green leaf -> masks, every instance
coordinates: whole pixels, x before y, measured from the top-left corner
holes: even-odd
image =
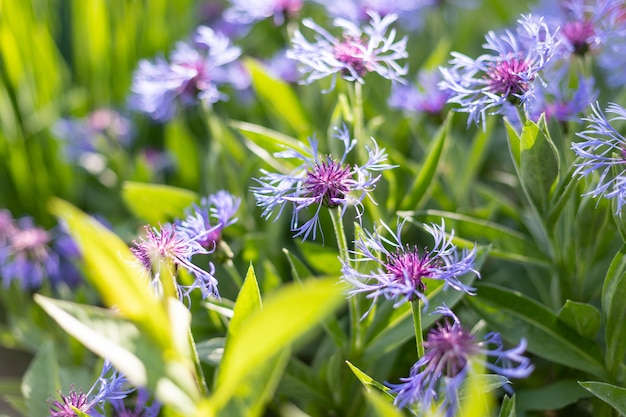
[[[600,327],[602,319],[600,312],[595,306],[589,304],[567,300],[566,302],[560,310],[557,315],[559,319],[567,324],[585,338],[592,339],[597,333]]]
[[[86,276],[98,291],[107,305],[116,307],[122,315],[132,320],[151,335],[155,341],[165,348],[171,346],[171,340],[162,332],[163,325],[167,326],[168,318],[163,306],[149,286],[148,282],[137,273],[137,269],[130,264],[136,259],[130,251],[126,244],[99,222],[84,213],[70,204],[61,200],[55,199],[50,204],[52,213],[64,220],[68,227],[69,231],[79,248],[86,266]]]
[[[518,132],[516,131],[514,126],[505,118],[504,120],[506,129],[509,148],[510,153],[517,173],[519,174],[520,170],[521,160],[521,138]]]
[[[594,381],[588,381],[584,382],[578,382],[581,386],[602,400],[610,405],[622,415],[626,415],[626,389],[622,387],[619,387],[606,383]]]
[[[295,281],[301,281],[308,277],[313,276],[312,272],[307,265],[306,265],[299,259],[289,252],[287,249],[283,248],[283,252],[286,256],[290,265],[290,268],[292,276]]]
[[[50,405],[47,401],[52,398],[54,399],[59,388],[59,369],[58,360],[55,354],[53,344],[50,342],[41,346],[23,377],[21,389],[27,404],[28,415],[33,416],[44,416],[48,415]]]
[[[493,374],[480,374],[478,375],[474,375],[474,381],[480,385],[485,393],[490,392],[504,386],[510,382],[508,378],[501,375]],[[464,399],[472,395],[474,390],[466,385],[464,385],[458,392],[459,399]]]
[[[289,84],[268,74],[261,63],[253,59],[247,58],[242,62],[251,75],[253,87],[259,99],[264,106],[273,116],[282,121],[301,137],[311,133],[310,123],[299,99]]]
[[[363,385],[367,391],[371,391],[371,387],[374,387],[386,394],[389,398],[393,399],[394,397],[390,392],[389,388],[375,380],[348,361],[345,362],[350,368],[354,374],[359,380]]]
[[[323,279],[319,278],[298,284],[285,285],[266,299],[262,310],[247,320],[241,326],[236,337],[231,338],[228,342],[221,365],[221,369],[227,369],[215,390],[212,399],[212,408],[218,410],[231,399],[237,388],[241,384],[254,368],[287,347],[299,337],[311,329],[334,311],[344,300],[343,288],[337,284],[336,279]]]
[[[122,194],[125,202],[132,212],[138,217],[152,225],[156,225],[160,223],[168,222],[175,218],[183,217],[185,209],[198,200],[198,195],[191,191],[175,187],[165,185],[133,182],[125,182],[123,185]]]
[[[328,246],[324,246],[313,242],[304,241],[297,244],[305,259],[309,261],[310,264],[314,266],[319,273],[329,275],[337,274],[341,269],[341,263],[338,256],[337,249]]]
[[[599,348],[595,343],[588,339],[582,337],[569,327],[560,321],[554,313],[541,304],[517,292],[486,284],[481,284],[477,286],[477,295],[466,299],[471,307],[505,338],[514,342],[524,338],[528,341],[528,351],[549,360],[602,377],[607,376],[603,365]]]
[[[613,376],[617,375],[618,370],[620,365],[623,361],[626,354],[626,316],[626,278],[626,245],[624,245],[614,257],[606,274],[601,297],[602,308],[605,324],[606,356],[606,364],[609,371]]]
[[[498,417],[516,417],[515,398],[515,394],[511,397],[505,395],[501,403],[500,411]]]
[[[561,409],[582,399],[591,396],[587,392],[581,389],[576,380],[562,379],[551,384],[547,384],[538,388],[521,390],[516,394],[517,398],[517,408],[520,412],[525,411],[555,410]]]
[[[368,402],[372,407],[374,414],[372,415],[379,417],[402,417],[405,415],[387,399],[385,398],[376,391],[367,389],[364,391],[364,395]]]
[[[409,189],[405,197],[402,201],[400,207],[403,209],[413,209],[424,203],[429,188],[433,182],[439,163],[444,152],[446,140],[453,113],[449,111],[448,115],[432,141],[430,147],[426,153],[426,157],[415,180]]]

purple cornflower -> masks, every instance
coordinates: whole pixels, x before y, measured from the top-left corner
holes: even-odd
[[[311,234],[315,240],[317,230],[321,229],[319,216],[322,207],[334,208],[341,207],[342,216],[350,204],[357,206],[357,215],[360,220],[362,212],[362,200],[369,195],[382,175],[373,173],[394,167],[383,162],[388,158],[383,148],[379,149],[373,137],[374,149],[366,147],[369,157],[368,161],[362,166],[351,165],[346,162],[347,156],[357,143],[356,139],[351,139],[348,130],[344,126],[335,137],[343,142],[345,151],[340,161],[330,155],[320,156],[318,152],[318,142],[314,137],[309,139],[309,147],[304,147],[304,152],[290,149],[273,155],[278,158],[290,158],[301,160],[302,164],[288,174],[270,173],[262,169],[263,177],[255,180],[260,186],[251,188],[259,206],[263,208],[263,217],[270,218],[274,212],[276,220],[288,203],[294,207],[291,222],[291,230],[297,233],[293,237],[301,236],[306,240]],[[311,219],[300,225],[299,221],[300,211],[313,206],[314,212]]]
[[[187,210],[185,219],[177,223],[177,229],[179,233],[200,244],[201,246],[210,250],[214,250],[221,239],[222,231],[225,227],[233,224],[238,220],[234,216],[240,205],[241,199],[235,197],[228,192],[221,190],[202,199],[200,205],[194,204],[191,209]]]
[[[400,378],[401,384],[387,384],[396,395],[394,404],[400,408],[414,406],[426,415],[434,406],[441,413],[445,413],[446,417],[451,417],[456,414],[458,406],[458,393],[469,372],[471,362],[476,361],[492,371],[508,378],[526,378],[534,368],[529,359],[522,356],[526,349],[526,342],[523,338],[517,346],[509,350],[504,350],[502,340],[499,334],[495,332],[488,333],[481,341],[462,326],[458,318],[446,305],[437,308],[433,313],[445,315],[446,319],[443,324],[439,323],[435,328],[431,329],[424,343],[425,354],[413,365],[408,378]],[[495,363],[487,361],[489,357],[495,358]],[[448,317],[454,321],[451,325]]]
[[[423,70],[418,73],[416,84],[407,86],[398,84],[393,84],[391,94],[388,103],[391,108],[399,109],[411,112],[426,113],[430,115],[437,116],[441,114],[451,95],[450,91],[438,89],[438,83],[442,80],[439,71],[427,70]]]
[[[373,298],[372,308],[377,299],[382,295],[385,299],[395,301],[394,308],[406,302],[419,299],[427,304],[425,279],[442,280],[444,285],[473,295],[474,288],[464,284],[459,280],[460,276],[469,273],[480,274],[474,268],[476,253],[476,247],[469,251],[465,249],[459,252],[452,242],[454,231],[447,237],[444,229],[445,225],[424,225],[425,230],[434,238],[432,250],[402,243],[401,232],[406,220],[398,224],[396,234],[381,220],[382,227],[391,235],[392,239],[383,238],[378,232],[365,231],[355,242],[354,258],[342,260],[342,279],[352,286],[348,293],[351,297],[360,293],[366,293],[368,298]],[[374,264],[374,268],[369,268],[367,273],[353,266],[360,263]]]
[[[277,78],[289,83],[296,83],[299,81],[300,77],[295,61],[286,57],[286,50],[282,50],[273,55],[265,64],[268,73]]]
[[[295,32],[292,41],[292,49],[287,50],[287,57],[300,62],[299,70],[308,76],[300,83],[309,84],[328,76],[333,76],[329,91],[334,88],[337,74],[349,81],[356,81],[364,85],[364,77],[367,73],[375,72],[384,78],[398,82],[403,82],[403,77],[407,72],[407,66],[401,67],[396,61],[407,57],[406,46],[406,36],[397,42],[395,29],[389,30],[389,26],[396,20],[397,15],[388,15],[382,18],[378,13],[369,12],[371,19],[368,25],[362,29],[350,21],[342,19],[335,19],[333,25],[342,30],[342,36],[338,38],[332,35],[310,19],[303,19],[302,24],[315,32],[315,43],[310,43],[299,30]]]
[[[230,7],[224,13],[224,20],[244,24],[249,24],[261,20],[272,17],[275,25],[278,26],[282,25],[287,18],[292,18],[298,14],[303,6],[304,0],[230,0]]]
[[[220,85],[231,82],[229,72],[226,66],[238,58],[241,52],[238,47],[231,46],[228,37],[205,26],[199,26],[196,31],[193,42],[178,42],[170,57],[170,63],[162,58],[158,58],[153,62],[142,60],[133,78],[131,106],[138,110],[147,114],[155,120],[163,122],[169,120],[175,113],[177,99],[184,105],[191,105],[200,101],[208,104],[212,104],[220,100],[226,100],[227,96],[218,89]]]
[[[324,6],[326,13],[333,18],[339,18],[354,22],[366,23],[370,18],[367,12],[374,12],[382,16],[394,14],[400,17],[398,21],[404,28],[411,30],[417,29],[421,24],[423,20],[422,12],[425,8],[436,4],[438,0],[398,0],[394,1],[384,0],[314,0],[318,3]]]
[[[552,57],[557,42],[554,34],[542,20],[529,15],[518,20],[517,34],[507,30],[503,34],[497,35],[491,31],[486,35],[486,42],[483,47],[494,52],[482,55],[475,59],[456,52],[452,52],[453,59],[449,61],[451,67],[440,67],[443,80],[439,85],[441,89],[450,91],[449,103],[458,103],[461,107],[455,110],[469,113],[468,125],[472,122],[485,125],[486,112],[494,114],[502,113],[505,106],[520,105],[526,109],[534,93],[534,85],[540,78],[539,73]]]
[[[150,393],[146,390],[141,388],[136,391],[137,393],[134,401],[134,407],[130,410],[123,399],[115,399],[110,402],[114,411],[114,417],[158,417],[161,408],[161,404],[153,398],[149,406],[148,403],[151,397]]]
[[[134,388],[129,388],[125,377],[117,372],[108,361],[105,360],[101,373],[97,380],[86,394],[81,391],[76,391],[73,386],[68,394],[64,395],[59,391],[60,400],[53,401],[49,410],[51,417],[76,417],[73,407],[90,416],[95,417],[105,417],[105,404],[117,400],[121,400],[134,390]]]
[[[572,148],[581,160],[576,164],[577,168],[574,175],[581,178],[591,176],[595,171],[600,174],[595,188],[583,195],[590,195],[595,198],[600,197],[616,200],[616,214],[620,216],[622,207],[626,202],[626,138],[622,135],[612,126],[610,122],[626,120],[626,110],[617,104],[611,103],[605,111],[617,116],[608,119],[596,102],[591,117],[582,119],[590,123],[585,131],[576,134],[584,140],[572,143]]]
[[[159,292],[160,272],[158,268],[162,260],[168,261],[176,267],[181,267],[191,273],[195,278],[194,282],[189,286],[177,285],[180,298],[189,301],[191,291],[196,288],[200,288],[203,299],[211,296],[219,298],[217,286],[218,282],[214,275],[215,269],[213,264],[209,262],[208,272],[191,262],[192,256],[198,254],[208,254],[214,251],[205,249],[198,241],[204,237],[202,234],[192,238],[181,232],[172,224],[168,223],[157,228],[145,225],[146,236],[133,242],[135,247],[130,248],[145,270],[153,272],[152,283]],[[207,230],[206,235],[212,230]]]

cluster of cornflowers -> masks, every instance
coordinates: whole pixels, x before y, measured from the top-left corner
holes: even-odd
[[[50,231],[36,225],[31,217],[23,217],[15,220],[8,210],[0,210],[0,275],[3,287],[7,288],[14,282],[18,282],[22,289],[36,290],[48,284],[53,290],[62,284],[72,288],[76,287],[82,280],[82,276],[74,263],[80,260],[81,256],[74,242],[68,234],[63,231],[62,227],[58,226]]]
[[[195,289],[199,289],[203,299],[210,297],[219,298],[218,281],[215,277],[215,266],[211,261],[207,261],[207,268],[201,268],[191,260],[196,255],[206,255],[214,253],[222,238],[222,233],[224,228],[236,222],[235,214],[241,201],[226,191],[220,191],[202,199],[200,204],[195,204],[186,211],[186,217],[173,223],[162,224],[158,227],[145,225],[145,235],[134,241],[134,245],[131,249],[144,272],[148,273],[156,292],[160,294],[162,290],[162,284],[161,279],[168,279],[160,268],[165,264],[177,271],[181,268],[190,273],[194,279],[191,284],[183,284],[176,282],[176,290],[180,299],[190,303],[190,293]]]

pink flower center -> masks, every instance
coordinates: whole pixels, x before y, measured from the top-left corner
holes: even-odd
[[[513,57],[505,61],[501,61],[492,66],[487,73],[489,87],[491,91],[504,97],[513,102],[517,102],[520,96],[527,92],[529,88],[528,82],[535,77],[526,75],[530,67],[524,60]]]
[[[567,40],[572,46],[575,54],[583,55],[589,51],[591,46],[590,43],[590,39],[594,36],[595,32],[592,22],[588,21],[570,21],[561,28],[562,32]]]

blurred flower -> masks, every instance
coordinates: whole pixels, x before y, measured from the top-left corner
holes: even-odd
[[[196,31],[193,42],[178,42],[169,62],[162,58],[157,58],[154,63],[143,59],[133,77],[132,94],[130,101],[132,107],[147,114],[155,120],[163,122],[168,120],[174,115],[177,99],[184,105],[192,105],[199,101],[209,104],[222,100],[226,100],[227,96],[218,89],[220,85],[233,82],[227,66],[239,57],[241,50],[237,47],[231,46],[228,37],[205,26],[199,26]]]
[[[619,133],[611,124],[611,122],[626,120],[626,110],[617,104],[609,104],[606,112],[616,115],[609,120],[596,102],[596,107],[592,107],[593,112],[590,117],[582,120],[589,122],[586,130],[577,134],[583,141],[572,143],[572,148],[580,159],[574,175],[582,178],[590,176],[595,172],[599,173],[598,181],[594,189],[585,194],[594,197],[602,197],[616,200],[616,214],[620,216],[622,207],[626,202],[626,144],[626,138]]]
[[[288,58],[285,51],[281,50],[266,62],[266,67],[269,73],[276,78],[277,78],[289,83],[294,83],[298,82],[300,78],[295,61]]]
[[[443,324],[439,323],[436,328],[431,329],[424,343],[425,354],[413,365],[408,378],[400,378],[401,384],[387,384],[397,396],[393,402],[399,407],[416,406],[423,412],[428,412],[435,406],[448,417],[455,416],[458,405],[458,393],[464,381],[468,375],[471,361],[476,361],[492,371],[508,378],[524,378],[530,375],[534,368],[527,357],[522,356],[526,349],[526,342],[523,338],[519,345],[509,350],[504,350],[502,340],[499,334],[494,332],[488,333],[481,342],[471,333],[463,328],[458,318],[446,305],[437,308],[433,313],[445,315],[446,319]],[[495,358],[495,363],[487,361],[489,357]],[[452,318],[452,325],[446,318]]]
[[[234,216],[240,204],[241,199],[235,197],[228,192],[221,190],[202,199],[200,205],[194,204],[191,209],[186,210],[186,216],[184,220],[177,222],[178,232],[190,240],[195,241],[205,248],[214,250],[221,239],[222,231],[225,227],[233,224],[238,220]]]
[[[398,224],[396,234],[381,220],[381,225],[393,237],[390,239],[384,238],[377,232],[365,231],[355,242],[354,259],[342,259],[342,279],[352,286],[348,293],[351,297],[360,293],[367,293],[366,297],[373,299],[372,307],[379,296],[395,301],[394,308],[406,302],[419,299],[427,304],[425,279],[442,280],[445,288],[449,286],[459,291],[473,294],[474,288],[464,284],[459,280],[460,276],[469,273],[479,274],[474,268],[476,253],[476,247],[469,251],[465,249],[459,252],[453,243],[454,231],[446,238],[443,220],[441,225],[424,225],[425,230],[434,238],[432,250],[402,243],[401,232],[406,220]],[[354,266],[361,263],[373,264],[376,269],[369,269],[367,273]]]
[[[122,399],[135,389],[128,386],[126,378],[115,370],[109,362],[105,360],[100,376],[94,384],[86,394],[81,391],[75,391],[73,387],[70,392],[66,395],[59,393],[61,400],[56,400],[52,402],[50,409],[50,417],[72,417],[76,416],[75,412],[71,409],[74,407],[92,417],[105,417],[105,405],[109,402]]]
[[[294,150],[288,150],[274,154],[278,158],[291,158],[301,160],[302,164],[288,174],[270,173],[262,169],[263,176],[259,179],[254,179],[261,185],[252,189],[258,205],[263,208],[263,217],[268,218],[275,212],[278,219],[287,203],[293,205],[293,211],[290,230],[296,232],[295,237],[302,236],[306,240],[311,234],[314,240],[316,236],[316,230],[320,229],[319,215],[322,206],[332,209],[340,206],[342,216],[350,204],[356,205],[359,219],[362,209],[362,200],[373,190],[381,175],[374,176],[374,172],[385,170],[394,167],[385,163],[387,156],[384,149],[379,149],[373,137],[374,149],[367,148],[369,160],[362,166],[346,164],[346,157],[356,144],[356,139],[350,139],[348,130],[344,126],[335,137],[343,142],[345,151],[340,161],[329,155],[322,157],[318,154],[318,142],[314,137],[309,139],[309,147],[304,147],[304,153]],[[316,209],[311,219],[299,226],[299,215],[302,210],[312,206]]]
[[[469,113],[468,122],[485,123],[486,113],[490,111],[498,115],[505,106],[520,105],[526,108],[534,93],[534,83],[540,79],[539,73],[552,57],[557,41],[554,34],[542,20],[528,15],[520,18],[516,35],[507,29],[501,36],[490,31],[486,36],[485,48],[494,52],[481,55],[475,60],[465,55],[456,52],[452,53],[451,67],[440,67],[443,80],[439,85],[441,89],[449,90],[451,94],[450,103],[458,103],[461,107],[455,110]]]
[[[218,282],[214,275],[214,265],[209,262],[209,272],[191,262],[192,256],[198,254],[208,254],[214,251],[205,249],[198,241],[205,235],[199,235],[192,239],[177,229],[175,225],[167,223],[158,228],[145,225],[146,236],[133,241],[134,246],[131,250],[142,265],[145,271],[153,273],[152,283],[159,292],[160,273],[159,268],[162,260],[169,262],[176,267],[181,267],[191,273],[195,278],[194,282],[187,286],[177,284],[178,295],[182,299],[189,300],[189,295],[191,291],[197,288],[201,291],[203,300],[210,296],[219,298],[217,286]],[[213,230],[207,230],[204,234],[208,235]]]
[[[297,15],[302,8],[304,0],[229,0],[230,6],[224,13],[224,20],[246,24],[272,17],[275,25],[279,26],[283,24],[287,18],[291,18]]]
[[[393,84],[391,95],[388,103],[391,108],[399,109],[411,112],[425,113],[436,116],[440,115],[451,95],[450,91],[439,89],[438,84],[441,80],[441,76],[439,71],[423,70],[417,74],[417,84],[407,86],[398,84]]]
[[[36,290],[43,286],[46,281],[53,289],[64,283],[73,289],[81,280],[81,275],[72,262],[81,257],[72,239],[59,227],[51,231],[35,226],[33,219],[27,216],[14,221],[7,210],[0,210],[0,274],[3,286],[7,287],[14,281],[18,281],[24,290]]]
[[[310,43],[299,30],[295,32],[292,41],[292,49],[287,50],[287,57],[300,62],[299,70],[308,76],[301,83],[308,84],[328,76],[332,76],[331,91],[334,87],[337,74],[349,81],[357,81],[364,85],[364,76],[370,72],[375,72],[384,78],[394,81],[401,82],[408,69],[399,65],[396,61],[407,57],[406,46],[406,36],[397,42],[395,29],[388,30],[390,25],[396,20],[397,16],[389,15],[381,18],[376,12],[370,12],[371,20],[365,28],[361,29],[352,22],[342,19],[334,19],[334,26],[342,30],[342,37],[338,39],[308,18],[303,20],[302,24],[315,32],[315,43]]]
[[[110,401],[115,414],[114,417],[158,417],[161,408],[161,404],[153,398],[149,406],[148,403],[151,396],[147,390],[141,388],[136,391],[137,393],[135,400],[134,407],[130,410],[123,399],[114,399]]]

